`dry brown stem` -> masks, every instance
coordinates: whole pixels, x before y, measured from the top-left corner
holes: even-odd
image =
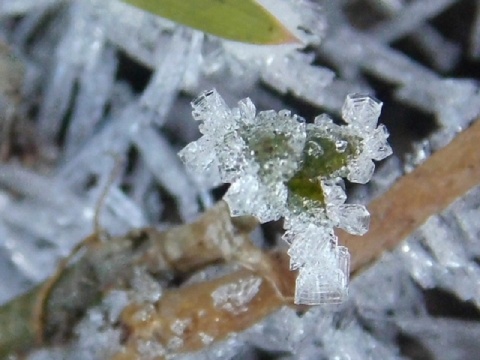
[[[161,345],[168,354],[195,351],[200,349],[211,343],[225,339],[229,336],[247,329],[265,317],[284,305],[291,304],[287,299],[292,298],[295,280],[295,274],[289,271],[288,258],[284,253],[275,252],[263,255],[263,261],[269,263],[269,268],[275,272],[274,280],[282,293],[280,297],[273,283],[267,280],[270,274],[243,269],[217,279],[200,283],[177,289],[168,290],[154,307],[143,304],[131,304],[122,313],[121,323],[128,336],[124,349],[116,355],[115,360],[138,359],[142,358],[138,351],[140,342],[154,341]],[[261,283],[258,291],[252,299],[238,308],[217,306],[212,296],[215,290],[227,286],[238,286],[253,279],[260,279]],[[185,322],[185,328],[180,331],[174,329],[177,322]],[[146,318],[138,315],[148,313]]]

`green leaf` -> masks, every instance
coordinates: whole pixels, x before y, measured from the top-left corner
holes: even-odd
[[[255,44],[280,44],[300,41],[290,32],[269,12],[254,0],[122,0],[128,3],[142,9],[185,25],[226,39]]]

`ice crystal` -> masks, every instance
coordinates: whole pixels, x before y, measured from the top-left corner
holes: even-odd
[[[221,286],[214,291],[211,295],[213,300],[214,306],[218,308],[234,314],[238,314],[247,311],[248,309],[247,305],[256,295],[259,291],[263,279],[253,276],[246,279],[237,281],[238,282]]]
[[[347,95],[341,114],[347,125],[337,125],[326,114],[318,116],[313,124],[306,124],[304,119],[286,110],[276,112],[272,110],[257,113],[250,99],[241,100],[235,108],[230,108],[214,89],[203,93],[192,102],[194,119],[201,121],[199,128],[203,136],[183,149],[179,154],[190,170],[203,182],[214,186],[224,182],[232,184],[224,197],[229,206],[232,216],[254,215],[262,222],[285,218],[286,233],[283,238],[290,244],[291,268],[299,270],[295,303],[312,304],[341,301],[345,295],[349,272],[349,257],[347,249],[337,245],[337,239],[333,232],[333,227],[339,227],[353,234],[362,235],[368,230],[369,214],[363,205],[345,204],[346,197],[342,176],[354,182],[364,183],[370,180],[374,169],[373,160],[380,160],[391,154],[392,150],[387,142],[388,133],[382,125],[376,127],[382,103],[370,96],[358,94]]]

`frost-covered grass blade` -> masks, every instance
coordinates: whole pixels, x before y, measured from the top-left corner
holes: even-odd
[[[157,15],[164,17],[188,26],[226,39],[255,44],[280,44],[298,41],[296,37],[289,31],[271,14],[254,0],[181,0],[124,0],[125,2]]]

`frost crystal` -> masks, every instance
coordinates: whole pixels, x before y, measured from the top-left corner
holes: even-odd
[[[256,296],[262,283],[262,279],[257,277],[253,277],[247,278],[249,279],[239,280],[238,282],[221,286],[218,288],[211,294],[215,307],[219,308],[234,314],[238,314],[248,310],[248,305],[252,299]]]
[[[296,170],[301,156],[305,140],[305,124],[303,120],[287,111],[276,112],[272,111],[259,112],[255,117],[255,107],[249,99],[240,101],[237,108],[229,109],[215,89],[204,93],[192,102],[194,119],[203,121],[199,128],[203,135],[198,141],[187,146],[179,154],[190,170],[201,179],[210,179],[210,184],[214,185],[223,182],[232,184],[225,197],[233,215],[253,214],[263,222],[279,219],[285,212],[287,189],[284,182],[291,178]]]
[[[347,125],[336,125],[331,118],[324,114],[317,117],[313,124],[306,124],[305,120],[285,110],[256,112],[255,107],[249,99],[240,100],[236,108],[230,108],[215,90],[205,92],[192,102],[194,119],[201,121],[200,130],[203,136],[183,149],[179,154],[191,172],[197,175],[199,180],[214,186],[224,182],[232,184],[224,197],[229,206],[232,216],[253,215],[263,222],[274,220],[284,217],[286,230],[283,239],[290,244],[291,269],[299,269],[295,302],[301,304],[333,303],[341,301],[346,294],[349,272],[349,255],[347,249],[338,245],[332,228],[339,227],[353,234],[362,235],[368,230],[369,214],[363,205],[345,204],[346,196],[342,177],[354,182],[365,183],[370,180],[374,170],[373,160],[381,160],[391,154],[392,150],[387,142],[388,133],[383,125],[376,127],[382,103],[368,95],[354,94],[348,95],[342,109],[342,116]],[[239,311],[234,303],[227,301],[228,296],[219,290],[212,294],[216,304],[232,311]]]

